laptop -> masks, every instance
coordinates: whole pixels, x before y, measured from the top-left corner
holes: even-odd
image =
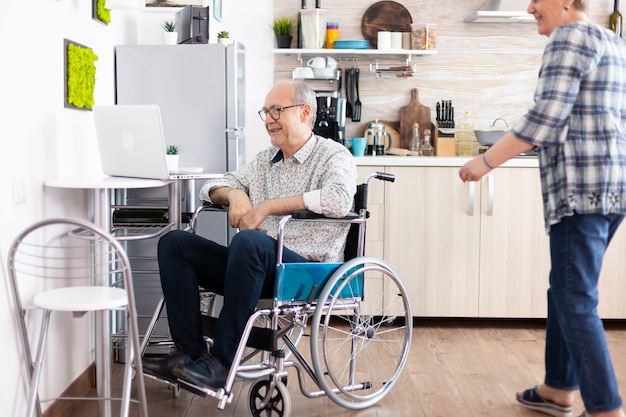
[[[103,173],[110,176],[141,178],[165,180],[188,179],[203,179],[217,176],[213,174],[202,173],[202,168],[182,168],[174,172],[168,172],[166,160],[166,150],[159,105],[94,105],[93,111]]]

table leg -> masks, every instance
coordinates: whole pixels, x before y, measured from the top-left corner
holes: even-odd
[[[174,218],[174,229],[181,229],[181,182],[186,180],[175,180],[170,183],[169,188],[169,212]]]
[[[95,352],[96,382],[97,396],[101,398],[111,398],[111,379],[112,371],[111,364],[112,360],[111,335],[111,314],[108,310],[95,313]],[[110,231],[110,201],[108,189],[99,189],[90,191],[94,193],[93,198],[94,203],[93,208],[93,222],[106,231]],[[98,417],[112,417],[112,404],[110,400],[98,401]],[[97,285],[111,285],[107,282],[97,283]],[[97,274],[97,276],[106,276],[108,275]],[[100,265],[107,265],[106,261]]]

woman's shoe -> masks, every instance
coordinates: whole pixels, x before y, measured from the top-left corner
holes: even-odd
[[[524,406],[530,409],[548,414],[557,417],[570,417],[573,411],[572,407],[562,406],[544,398],[538,393],[537,386],[526,390],[520,395],[516,396],[517,401]],[[585,417],[584,412],[581,417]]]

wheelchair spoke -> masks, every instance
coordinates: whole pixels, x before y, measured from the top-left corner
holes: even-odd
[[[349,261],[335,272],[320,294],[320,301],[325,303],[324,311],[316,310],[311,331],[311,348],[314,367],[321,386],[332,400],[343,407],[354,410],[369,407],[382,399],[394,385],[406,363],[412,330],[412,318],[405,288],[393,270],[384,261],[373,258],[363,257]],[[378,283],[384,282],[384,288],[366,293],[361,302],[359,292],[371,285],[363,279],[364,274],[372,274]],[[343,299],[348,293],[359,297],[348,301]]]

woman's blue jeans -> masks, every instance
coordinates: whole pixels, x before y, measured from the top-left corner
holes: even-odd
[[[192,233],[176,230],[168,233],[159,240],[158,254],[161,282],[166,304],[170,333],[174,342],[180,350],[195,359],[201,356],[207,349],[202,332],[199,286],[209,291],[224,295],[224,304],[216,324],[211,353],[220,359],[225,366],[230,367],[238,344],[248,318],[252,314],[261,295],[272,298],[274,294],[275,273],[277,260],[277,241],[261,232],[254,230],[242,230],[234,236],[230,245],[226,247]],[[283,262],[308,262],[305,258],[285,248],[283,255]]]
[[[546,369],[545,384],[556,389],[571,390],[579,389],[587,412],[593,413],[611,411],[621,407],[622,403],[601,319],[597,313],[598,297],[598,281],[605,252],[607,247],[624,217],[616,214],[583,214],[564,217],[559,223],[552,226],[549,234],[551,259],[550,284],[548,292],[548,315],[547,319],[545,361]]]

